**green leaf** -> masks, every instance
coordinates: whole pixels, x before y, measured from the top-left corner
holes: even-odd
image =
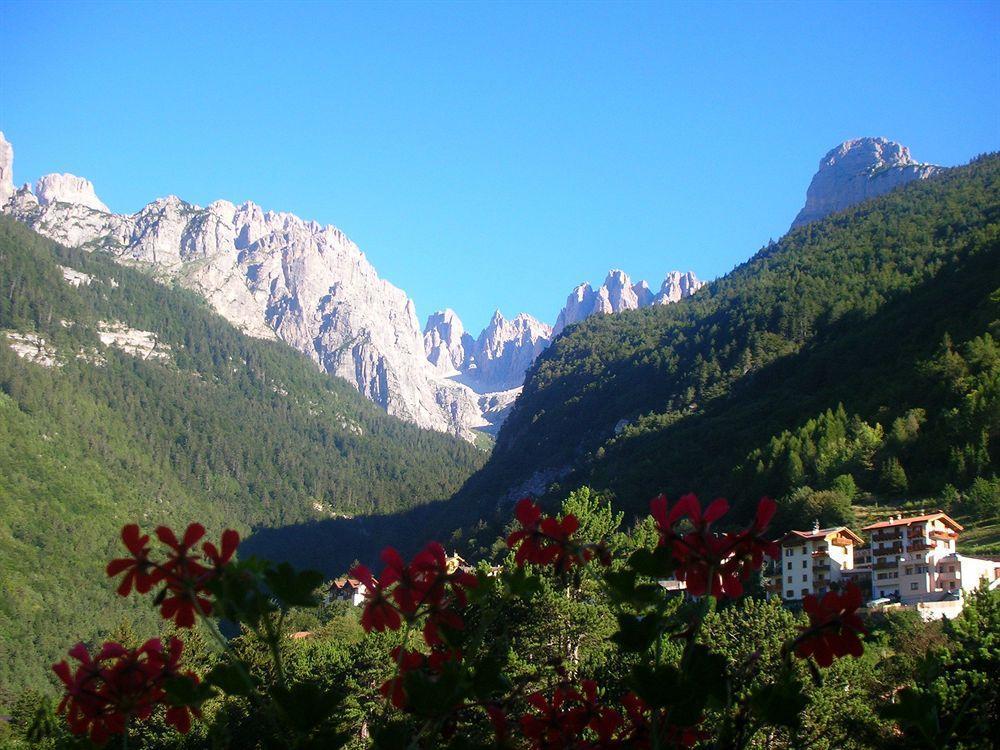
[[[634,667],[632,674],[632,685],[637,695],[653,708],[662,708],[670,706],[675,702],[678,696],[681,683],[681,675],[679,670],[671,665],[654,666],[643,664]]]
[[[316,607],[319,603],[314,593],[315,589],[323,583],[324,576],[321,572],[312,570],[296,571],[289,563],[281,563],[265,573],[265,579],[273,594],[282,604],[285,608],[292,607]]]
[[[511,594],[525,600],[529,599],[540,591],[541,587],[541,580],[539,576],[528,574],[524,568],[519,567],[505,576],[505,583]]]
[[[277,688],[273,689],[271,694],[276,703],[282,708],[284,717],[290,726],[306,734],[318,727],[331,716],[342,700],[342,692],[338,689],[326,690],[314,683],[297,683],[287,689]]]
[[[217,665],[206,675],[206,682],[218,688],[223,692],[229,695],[250,695],[251,689],[243,675],[250,675],[249,669],[243,662],[235,663],[231,662]]]
[[[801,714],[807,703],[802,684],[797,679],[791,671],[785,669],[776,682],[758,687],[750,696],[750,707],[754,714],[766,723],[797,730],[801,720]]]
[[[653,551],[643,548],[637,550],[629,557],[628,567],[640,575],[655,579],[662,579],[670,577],[676,568],[670,550],[666,547],[658,547]]]
[[[211,686],[205,683],[199,683],[187,676],[176,676],[165,681],[164,686],[168,701],[173,706],[189,706],[198,707],[206,700],[213,696],[214,692]]]
[[[617,617],[619,624],[619,630],[611,639],[625,651],[638,653],[645,652],[653,643],[659,635],[661,626],[659,619],[652,615],[641,615],[637,616],[624,613],[619,613]]]

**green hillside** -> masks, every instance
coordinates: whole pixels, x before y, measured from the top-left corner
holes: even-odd
[[[1000,237],[1000,157],[991,155],[788,234],[694,296],[677,304],[591,318],[567,330],[538,360],[487,464],[458,494],[455,505],[474,504],[483,516],[527,489],[544,489],[554,496],[581,484],[614,490],[622,507],[640,511],[655,492],[725,494],[739,501],[765,492],[782,497],[801,487],[831,492],[812,499],[804,489],[794,498],[803,514],[825,503],[829,515],[850,514],[850,502],[889,502],[953,492],[958,506],[976,478],[995,476],[1000,460]]]
[[[117,625],[125,615],[138,623],[150,622],[148,609],[132,610],[114,596],[102,573],[122,523],[137,519],[147,526],[200,520],[215,533],[226,524],[242,532],[333,517],[391,514],[449,496],[483,462],[483,453],[467,443],[393,420],[344,382],[320,373],[309,360],[284,345],[243,336],[189,292],[163,286],[102,256],[58,247],[8,218],[0,219],[0,694],[45,681],[47,664],[78,637],[91,638]],[[160,358],[143,359],[101,342],[98,332],[112,322],[155,334]],[[24,342],[45,341],[24,359],[11,348],[10,331]],[[90,282],[74,287],[65,281],[60,265],[90,275]],[[56,365],[32,363],[39,347]]]

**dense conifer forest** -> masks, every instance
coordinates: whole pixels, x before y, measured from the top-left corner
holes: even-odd
[[[47,664],[64,649],[68,632],[90,639],[116,626],[124,615],[149,620],[149,610],[126,610],[105,584],[102,567],[124,519],[185,524],[195,517],[213,530],[229,524],[245,535],[251,530],[322,518],[390,514],[449,496],[483,460],[482,452],[463,441],[408,425],[387,415],[344,382],[320,373],[312,362],[283,344],[253,339],[238,332],[191,292],[165,286],[104,256],[59,247],[6,217],[0,217],[0,652],[0,692],[49,683]],[[154,333],[165,359],[143,359],[101,342],[98,329],[103,320]],[[19,357],[9,345],[8,332],[40,338],[58,364],[46,367]],[[60,266],[86,273],[91,280],[75,288],[65,280]]]
[[[590,318],[568,329],[535,363],[486,467],[469,481],[457,497],[489,517],[490,509],[530,489],[555,496],[581,484],[613,490],[621,507],[638,513],[656,492],[724,494],[740,502],[766,493],[787,499],[786,519],[847,520],[852,502],[937,502],[967,516],[973,525],[996,521],[1000,454],[1000,157],[990,155],[791,232],[689,299],[676,304]]]

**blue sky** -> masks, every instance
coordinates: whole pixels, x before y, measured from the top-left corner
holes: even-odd
[[[170,192],[196,203],[247,200],[341,227],[359,244],[383,276],[412,295],[422,319],[434,309],[450,306],[477,332],[497,306],[509,317],[522,309],[551,323],[572,287],[581,281],[599,282],[612,266],[657,285],[669,269],[693,270],[704,279],[721,275],[787,229],[822,154],[845,138],[881,134],[908,144],[917,159],[952,166],[1000,145],[1000,3],[687,4],[647,3],[158,4],[0,3],[0,127],[15,146],[15,179],[23,182],[48,172],[67,171],[88,177],[109,207],[125,213]]]

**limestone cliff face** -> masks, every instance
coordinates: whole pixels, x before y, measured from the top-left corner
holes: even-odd
[[[124,263],[140,266],[162,280],[176,281],[202,295],[221,315],[250,335],[282,340],[312,358],[319,367],[352,383],[358,391],[394,415],[424,427],[475,439],[475,429],[496,432],[520,392],[527,369],[563,327],[589,316],[672,302],[694,293],[702,284],[691,273],[670,272],[657,294],[644,282],[633,284],[623,271],[612,271],[597,291],[584,283],[572,293],[554,328],[522,312],[509,321],[498,310],[486,328],[474,339],[451,309],[435,314],[420,328],[413,301],[401,290],[381,278],[357,246],[339,229],[300,219],[292,214],[266,211],[255,204],[216,201],[203,208],[173,196],[157,199],[134,214],[115,214],[99,199],[90,181],[70,174],[45,175],[32,186],[13,188],[13,149],[0,133],[0,209],[63,245],[108,251]]]
[[[45,205],[58,202],[84,206],[106,213],[111,213],[110,209],[97,198],[93,185],[90,181],[70,174],[47,174],[36,182],[34,192],[40,204]]]
[[[404,292],[381,278],[356,245],[339,229],[303,220],[291,214],[265,211],[250,201],[239,206],[220,200],[202,208],[172,196],[154,201],[134,215],[111,214],[87,181],[70,175],[50,175],[39,179],[34,192],[27,186],[15,192],[8,174],[13,159],[5,140],[0,149],[3,184],[10,193],[3,210],[44,235],[67,245],[109,251],[124,262],[144,267],[160,278],[176,280],[204,296],[218,312],[250,335],[283,340],[311,357],[321,368],[354,384],[360,392],[392,414],[422,426],[474,439],[474,428],[488,425],[477,394],[463,384],[447,380],[428,362],[414,305]]]
[[[846,141],[827,153],[820,162],[819,167],[807,190],[805,205],[792,223],[792,229],[844,209],[868,199],[882,195],[913,180],[925,179],[940,171],[941,167],[915,162],[907,147],[882,137],[868,137]]]
[[[654,295],[645,281],[633,284],[627,274],[620,270],[611,270],[602,285],[595,290],[588,282],[577,286],[571,293],[558,317],[553,334],[558,335],[565,327],[595,314],[609,314],[648,306],[654,304],[669,304],[692,295],[704,285],[693,273],[674,271],[668,273],[658,293]]]
[[[10,143],[6,140],[2,131],[0,131],[0,209],[14,193],[13,172],[13,149]]]

